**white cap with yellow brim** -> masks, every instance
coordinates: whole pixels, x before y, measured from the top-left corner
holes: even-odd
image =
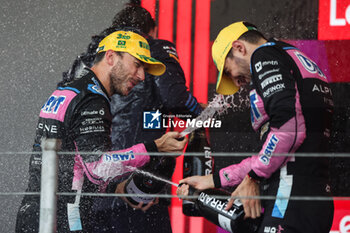
[[[146,39],[140,35],[134,32],[130,31],[125,31],[121,30],[112,33],[106,37],[100,42],[98,47],[97,52],[98,53],[110,50],[121,52],[126,52],[133,56],[147,65],[145,71],[150,74],[156,76],[162,75],[166,69],[165,65],[161,62],[152,57],[151,56],[150,48],[148,43]]]
[[[216,88],[216,92],[220,94],[227,95],[231,95],[237,92],[240,89],[235,84],[231,78],[225,75],[223,71],[224,69],[225,60],[229,52],[232,47],[232,43],[238,39],[242,35],[246,32],[250,30],[256,30],[256,28],[252,28],[245,25],[243,21],[237,22],[230,25],[221,30],[213,44],[212,49],[212,54],[213,60],[218,70],[218,74]]]

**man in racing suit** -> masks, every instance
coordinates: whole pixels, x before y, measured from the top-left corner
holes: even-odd
[[[152,56],[166,65],[166,71],[161,75],[156,77],[150,74],[145,73],[145,80],[134,87],[129,95],[125,96],[116,94],[111,97],[112,129],[111,136],[113,150],[123,149],[144,141],[156,139],[165,133],[165,129],[155,130],[143,130],[143,111],[159,111],[164,114],[175,114],[179,113],[195,117],[200,114],[202,109],[195,97],[186,89],[184,73],[179,63],[177,52],[174,44],[167,40],[155,39],[156,35],[156,26],[154,21],[149,12],[145,9],[138,5],[131,4],[127,4],[125,8],[116,14],[113,20],[112,26],[108,28],[98,35],[93,37],[86,52],[82,54],[77,58],[68,72],[64,73],[65,82],[79,76],[84,67],[91,67],[95,56],[98,43],[115,28],[135,28],[141,30],[147,38],[150,48]],[[158,204],[150,207],[147,211],[137,210],[132,208],[119,198],[109,197],[95,198],[94,210],[96,217],[94,227],[94,232],[118,232],[122,233],[129,232],[157,232],[168,233],[172,232],[168,210],[168,200],[164,199],[160,199]],[[120,181],[127,178],[127,176],[123,176]],[[170,171],[175,167],[169,167]]]
[[[224,94],[232,94],[241,86],[250,84],[251,120],[254,130],[258,132],[263,143],[262,147],[258,155],[247,158],[240,163],[229,166],[204,177],[191,177],[181,181],[200,189],[233,186],[238,185],[232,196],[256,196],[260,194],[259,185],[264,186],[263,195],[277,196],[276,200],[267,200],[263,202],[264,214],[259,233],[280,232],[286,233],[293,232],[329,232],[332,224],[333,212],[333,201],[317,201],[313,200],[303,201],[290,199],[291,196],[330,196],[330,188],[328,184],[328,158],[324,157],[315,158],[294,156],[277,156],[278,153],[312,153],[327,152],[333,109],[332,93],[329,88],[327,79],[317,65],[303,53],[292,45],[272,39],[266,40],[253,24],[243,22],[237,22],[225,28],[220,32],[213,45],[212,49],[213,59],[219,71],[217,86],[217,92]],[[246,217],[255,218],[260,216],[262,211],[259,199],[242,199]],[[179,194],[187,194],[188,185],[177,190]],[[230,208],[233,202],[232,197],[226,208]]]
[[[42,138],[56,138],[62,141],[61,151],[75,151],[75,156],[65,155],[59,159],[58,172],[58,192],[70,192],[74,193],[87,192],[102,192],[115,186],[113,179],[147,163],[151,159],[147,152],[165,151],[181,152],[187,140],[177,141],[178,134],[174,132],[164,135],[160,138],[146,143],[141,143],[124,150],[107,152],[103,154],[84,154],[79,151],[103,152],[111,149],[110,130],[112,118],[110,111],[110,97],[116,93],[127,95],[136,84],[144,80],[145,75],[144,71],[160,76],[165,70],[165,65],[151,57],[147,40],[140,35],[131,31],[116,31],[100,42],[95,62],[91,69],[84,69],[82,76],[62,85],[59,85],[43,106],[41,110],[37,127],[34,148],[35,153],[41,151],[40,145]],[[87,232],[92,232],[90,224],[92,198],[83,195],[79,204],[79,195],[73,196],[58,196],[57,209],[57,232],[68,232],[72,231]],[[18,213],[17,220],[16,232],[38,232],[39,216],[39,196],[25,196]],[[41,154],[33,154],[30,160],[30,177],[27,192],[40,192],[41,160]],[[78,206],[81,219],[71,218],[69,210]]]

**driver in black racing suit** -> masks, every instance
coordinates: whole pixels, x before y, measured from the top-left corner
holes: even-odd
[[[111,146],[110,134],[112,118],[110,111],[110,96],[116,92],[126,96],[136,84],[144,80],[145,76],[144,71],[147,66],[147,71],[155,75],[161,75],[165,70],[165,65],[151,57],[147,40],[140,35],[131,31],[116,31],[100,42],[97,56],[91,69],[85,68],[80,76],[71,81],[59,85],[43,106],[40,113],[33,150],[38,153],[42,150],[40,144],[43,137],[62,139],[61,151],[75,152],[75,156],[65,155],[59,158],[58,171],[58,192],[70,192],[79,194],[79,192],[104,192],[107,188],[113,192],[116,186],[114,179],[147,163],[151,159],[147,152],[168,151],[182,151],[187,140],[179,141],[174,139],[179,135],[175,132],[171,132],[156,140],[145,143],[140,143],[127,149],[102,153],[88,154],[80,152],[101,152],[110,150]],[[80,195],[72,196],[58,196],[57,209],[57,232],[92,232],[91,221],[91,209],[93,198],[88,196],[82,196],[79,202]],[[26,195],[23,200],[17,216],[16,232],[39,232],[39,209],[40,197]],[[30,162],[28,192],[40,192],[41,172],[41,153],[32,155]],[[73,216],[75,210],[80,212],[80,217]]]
[[[93,37],[85,53],[81,54],[74,62],[69,71],[64,73],[64,79],[67,81],[79,76],[83,67],[90,67],[95,56],[98,43],[115,28],[135,28],[140,30],[144,33],[143,37],[147,38],[152,56],[166,65],[166,70],[164,74],[155,77],[146,73],[145,80],[134,87],[128,96],[116,95],[111,96],[112,129],[111,136],[113,150],[117,150],[129,147],[138,143],[158,138],[165,133],[165,128],[154,130],[147,130],[143,129],[143,111],[155,111],[159,110],[162,114],[178,114],[196,117],[202,110],[200,105],[192,94],[187,90],[185,76],[180,64],[175,45],[171,42],[166,40],[156,39],[156,32],[157,28],[151,14],[145,9],[138,5],[131,4],[127,4],[124,9],[117,13],[114,18],[111,27],[106,29],[98,35]],[[168,208],[170,200],[163,198],[159,199],[159,203],[150,207],[147,211],[135,210],[125,203],[122,199],[115,197],[104,197],[100,198],[96,198],[94,205],[95,215],[94,232],[116,232],[120,233],[131,232],[140,232],[144,233],[151,232],[172,233]],[[174,171],[175,160],[169,156],[168,160],[174,160],[173,165],[168,167],[169,171]],[[121,178],[120,183],[129,176],[126,175]],[[169,187],[164,187],[168,192]]]
[[[238,186],[231,196],[260,196],[259,186],[264,188],[263,195],[275,196],[280,197],[275,200],[267,200],[263,202],[264,212],[262,222],[258,232],[263,233],[281,232],[286,233],[307,232],[328,233],[331,228],[334,208],[328,183],[328,157],[275,156],[279,153],[320,153],[327,152],[328,148],[333,110],[332,94],[326,77],[316,64],[302,52],[292,45],[272,39],[266,40],[253,24],[243,22],[237,22],[227,27],[220,32],[212,47],[213,59],[219,71],[217,91],[222,94],[232,94],[241,86],[250,84],[251,120],[253,129],[259,133],[263,144],[259,153],[244,160],[240,163],[215,171],[213,175],[185,178],[182,182],[192,185],[198,189],[217,187]],[[259,199],[242,199],[246,217],[256,218],[260,216],[262,211]],[[330,197],[329,201],[318,201],[314,200],[302,201],[289,199],[293,196],[315,196]],[[188,185],[184,185],[178,190],[178,194],[187,194]],[[233,204],[233,197],[229,202],[227,208]]]

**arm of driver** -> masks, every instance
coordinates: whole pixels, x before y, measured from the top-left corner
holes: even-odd
[[[177,140],[179,137],[180,139],[180,133],[175,131],[171,132],[169,132],[165,134],[160,138],[159,138],[154,141],[156,145],[159,152],[167,152],[182,153],[185,146],[188,140],[185,136],[185,138],[181,140]]]
[[[188,177],[179,181],[180,184],[183,183],[185,184],[177,188],[177,195],[180,196],[186,196],[188,195],[189,187],[190,186],[198,190],[203,190],[207,189],[214,188],[214,185],[212,173],[208,175],[204,176],[194,176]]]

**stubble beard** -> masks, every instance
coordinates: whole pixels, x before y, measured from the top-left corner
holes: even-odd
[[[112,69],[109,75],[110,77],[110,89],[112,93],[113,94],[117,94],[122,95],[124,96],[128,94],[127,92],[123,90],[123,86],[124,82],[127,78],[125,69],[123,65],[119,60],[117,63]]]
[[[252,76],[250,70],[250,66],[244,59],[240,58],[239,58],[235,56],[234,59],[236,63],[240,68],[241,66],[240,76],[244,77],[245,84],[248,85],[250,83]]]

